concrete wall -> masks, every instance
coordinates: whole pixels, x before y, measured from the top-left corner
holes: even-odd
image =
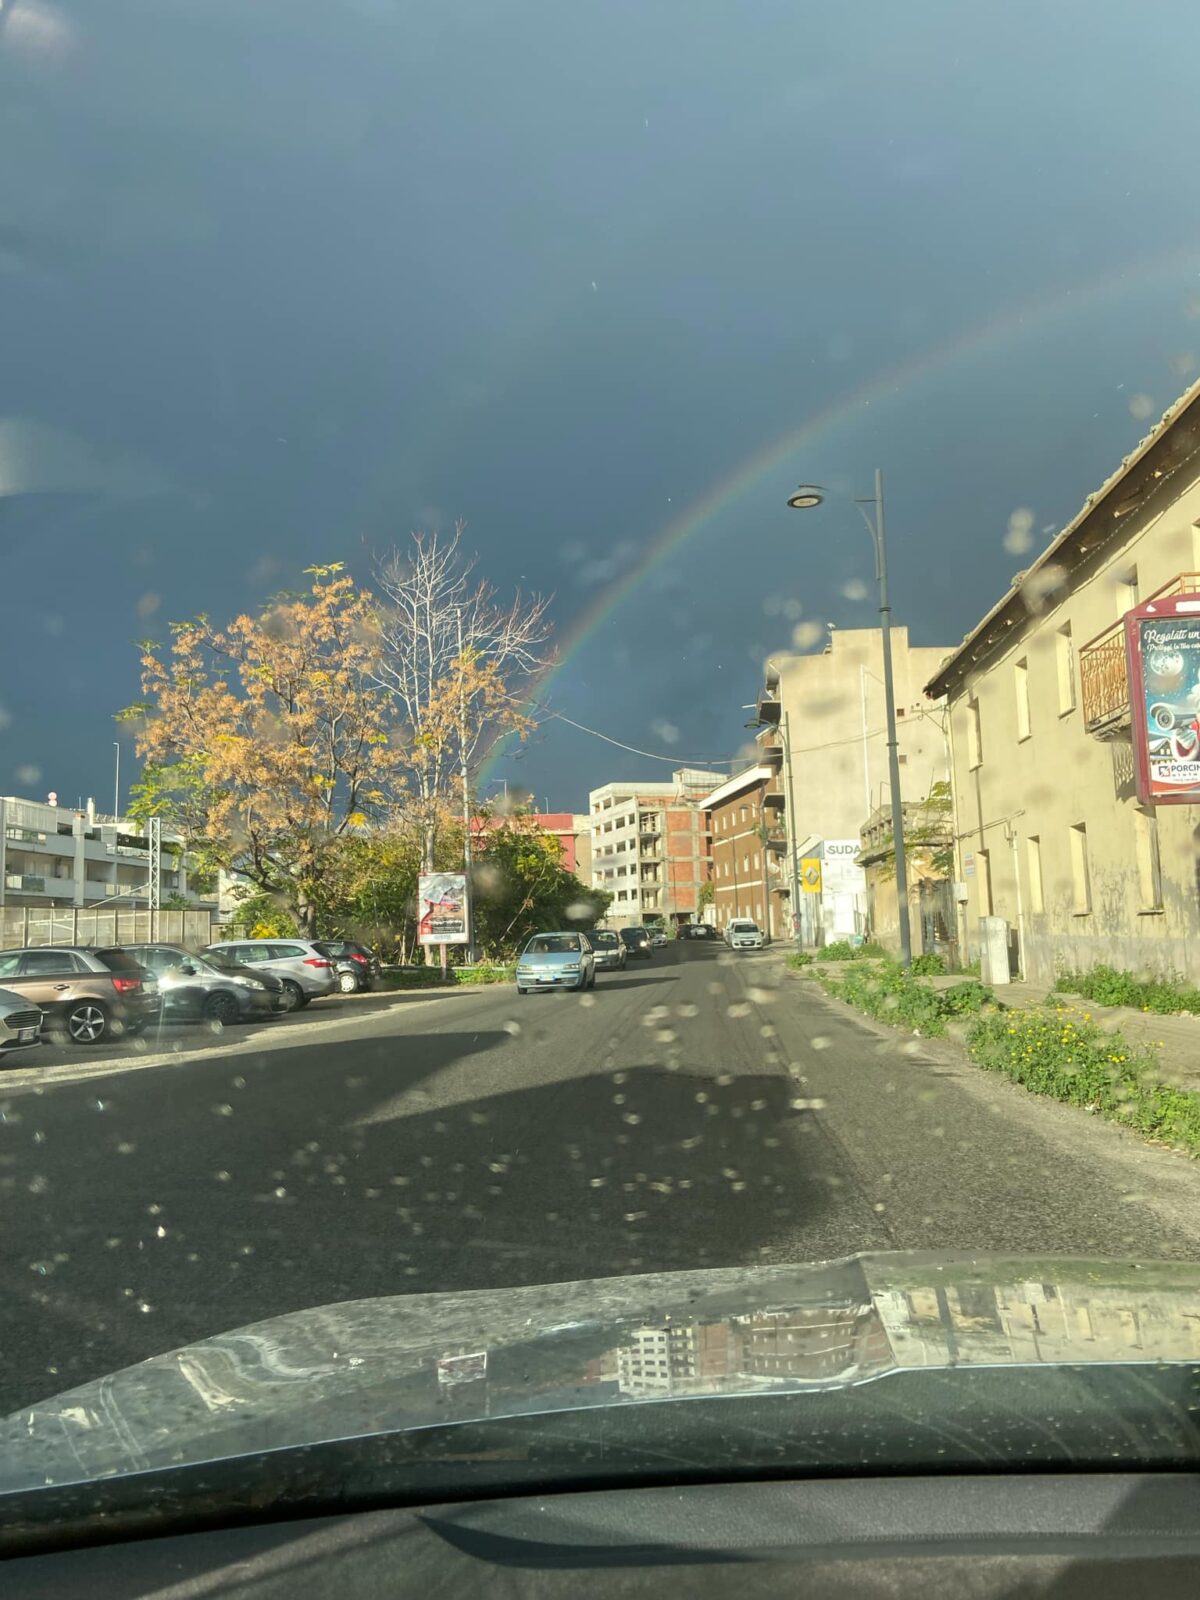
[[[1101,506],[1095,556],[1071,578],[1059,601],[1010,630],[1005,649],[989,656],[950,692],[959,853],[957,875],[968,887],[965,928],[968,957],[978,950],[978,918],[990,907],[1019,933],[1026,975],[1036,982],[1052,982],[1057,967],[1088,968],[1100,962],[1144,972],[1179,973],[1200,982],[1200,916],[1197,874],[1200,857],[1200,807],[1166,806],[1138,813],[1128,732],[1109,742],[1086,733],[1078,668],[1079,649],[1132,606],[1184,572],[1200,570],[1200,485],[1191,466],[1181,487],[1151,500],[1114,535],[1111,509]],[[1162,904],[1152,904],[1144,877],[1145,839],[1156,831],[1161,865]],[[1073,705],[1060,694],[1061,629],[1071,628]],[[1079,902],[1076,881],[1081,826],[1085,831],[1090,905]],[[1020,706],[1027,694],[1027,729]],[[979,747],[973,746],[977,706]],[[1136,593],[1129,587],[1136,568]]]

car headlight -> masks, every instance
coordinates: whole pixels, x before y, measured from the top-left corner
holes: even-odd
[[[562,971],[567,972],[577,972],[581,970],[581,962],[563,964]]]
[[[262,990],[266,987],[261,981],[251,978],[238,978],[234,981],[241,986],[253,990]]]

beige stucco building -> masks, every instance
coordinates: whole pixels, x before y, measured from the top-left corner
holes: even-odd
[[[778,653],[767,664],[757,704],[758,717],[774,732],[769,746],[760,739],[760,748],[779,759],[778,783],[769,787],[764,802],[788,823],[788,845],[801,859],[822,861],[822,892],[801,895],[798,912],[802,942],[815,945],[866,932],[868,912],[866,881],[858,861],[861,825],[881,806],[890,805],[881,629],[832,630],[824,650],[809,654]],[[923,691],[927,680],[949,653],[946,646],[914,646],[904,625],[891,630],[902,800],[919,801],[950,774],[943,707],[931,706]],[[779,890],[787,895],[790,878],[784,854]],[[785,816],[794,797],[795,818]]]
[[[1188,805],[1144,807],[1136,797],[1122,617],[1152,597],[1200,591],[1200,383],[1191,388],[932,676],[928,693],[949,698],[961,928],[969,955],[979,947],[979,917],[993,914],[1008,922],[1011,965],[1032,980],[1050,982],[1058,967],[1087,968],[1101,961],[1139,971],[1183,974],[1200,981],[1200,808]]]

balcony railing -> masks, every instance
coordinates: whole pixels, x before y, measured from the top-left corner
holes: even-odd
[[[1123,618],[1119,618],[1081,647],[1079,654],[1079,671],[1083,718],[1086,731],[1100,738],[1111,737],[1128,725],[1130,716],[1128,679]],[[1145,598],[1149,601],[1184,594],[1200,594],[1200,573],[1180,573],[1160,589]]]
[[[44,894],[46,890],[46,879],[42,876],[19,874],[5,876],[6,890],[10,892]]]

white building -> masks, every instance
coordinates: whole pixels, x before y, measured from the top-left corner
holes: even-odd
[[[0,908],[91,908],[103,905],[145,907],[151,904],[150,885],[151,843],[144,823],[97,814],[92,800],[80,811],[10,796],[0,798]],[[158,903],[177,897],[198,902],[189,888],[187,866],[180,837],[164,829],[158,878]]]

